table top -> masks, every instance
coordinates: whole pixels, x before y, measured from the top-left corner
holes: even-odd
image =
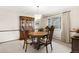
[[[34,36],[43,36],[48,35],[48,32],[30,32],[29,35]]]
[[[79,41],[79,36],[74,36],[70,38],[74,39],[78,39]]]

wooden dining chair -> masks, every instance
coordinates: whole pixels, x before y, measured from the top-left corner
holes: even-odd
[[[48,47],[47,47],[50,43],[51,50],[51,52],[53,48],[52,47],[52,42],[54,30],[54,26],[50,26],[52,27],[50,28],[48,36],[46,40],[40,40],[40,44],[45,46],[46,47],[46,51],[48,54]]]
[[[45,30],[42,28],[41,28],[37,30],[39,31],[38,32],[42,31],[41,32]]]
[[[25,48],[25,53],[27,50],[28,43],[29,44],[31,44],[27,42],[28,38],[28,35],[29,31],[27,30],[23,32],[24,36],[24,40],[23,49]]]

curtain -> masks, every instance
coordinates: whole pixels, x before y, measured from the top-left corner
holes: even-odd
[[[70,12],[64,12],[62,15],[62,22],[61,20],[62,24],[61,26],[62,28],[61,31],[62,29],[61,34],[61,40],[66,42],[70,42]]]

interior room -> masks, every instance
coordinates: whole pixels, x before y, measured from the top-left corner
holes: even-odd
[[[0,53],[72,53],[77,52],[75,53],[79,52],[78,41],[79,37],[79,19],[78,21],[79,17],[79,6],[0,6]]]

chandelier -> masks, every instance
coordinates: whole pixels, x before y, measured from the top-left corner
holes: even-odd
[[[42,16],[39,12],[39,6],[35,6],[37,7],[37,14],[34,15],[36,21],[37,20],[41,19]]]

